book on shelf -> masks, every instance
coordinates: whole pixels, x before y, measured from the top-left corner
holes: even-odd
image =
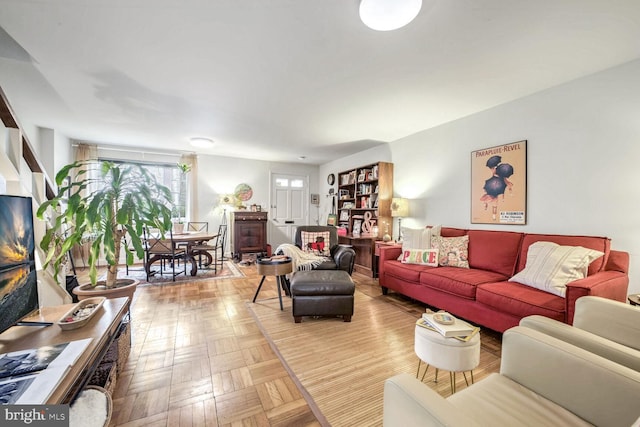
[[[465,322],[450,315],[449,316],[453,318],[453,324],[446,324],[440,323],[435,320],[433,316],[439,313],[422,313],[422,319],[429,323],[432,327],[442,335],[446,337],[467,336],[473,332],[475,327]]]
[[[31,349],[0,354],[0,401],[4,404],[44,404],[49,397],[74,363],[86,349],[92,339],[85,339]]]

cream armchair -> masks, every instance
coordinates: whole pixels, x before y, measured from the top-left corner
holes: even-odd
[[[605,359],[590,352],[529,328],[518,326],[504,332],[500,374],[494,374],[445,399],[436,392],[409,374],[401,374],[386,380],[384,388],[384,410],[383,423],[384,427],[443,426],[583,426],[591,425],[612,427],[632,425],[640,415],[640,372]]]
[[[640,372],[640,308],[616,301],[594,296],[585,296],[578,299],[575,305],[576,309],[573,326],[568,325],[542,316],[529,316],[521,319],[520,325],[529,328],[534,329],[579,347]]]

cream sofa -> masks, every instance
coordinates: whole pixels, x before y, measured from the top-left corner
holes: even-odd
[[[586,296],[578,299],[575,304],[576,308],[573,327],[543,316],[529,316],[522,319],[519,325],[534,329],[594,353],[640,372],[640,308],[623,303],[593,296]]]
[[[384,388],[384,410],[383,423],[384,427],[441,426],[607,426],[631,426],[640,416],[640,373],[582,349],[535,330],[516,325],[504,333],[500,374],[493,374],[445,399],[436,392],[409,374],[401,374],[386,380]]]

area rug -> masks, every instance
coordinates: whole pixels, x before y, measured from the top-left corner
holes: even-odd
[[[383,389],[385,379],[402,372],[415,373],[417,362],[413,349],[415,317],[403,310],[378,298],[368,296],[356,289],[354,315],[351,322],[344,322],[339,318],[324,317],[318,318],[304,317],[302,323],[295,324],[291,312],[291,299],[284,298],[284,311],[280,311],[278,299],[260,300],[255,303],[247,303],[263,333],[303,392],[310,397],[310,406],[322,424],[331,426],[382,425]]]
[[[212,280],[229,279],[245,277],[244,273],[232,261],[224,261],[222,269],[218,269],[217,273],[212,269],[198,269],[196,276],[192,276],[188,274],[181,274],[175,277],[175,283],[187,282],[191,282],[199,280]],[[119,269],[118,278],[129,278],[139,280],[141,284],[166,284],[174,283],[172,279],[171,270],[166,270],[164,275],[157,274],[151,277],[148,283],[145,272],[141,264],[137,264],[130,267],[128,275],[124,268]],[[107,276],[104,275],[98,279],[102,280]]]

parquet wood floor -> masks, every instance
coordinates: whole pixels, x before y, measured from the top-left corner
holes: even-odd
[[[245,303],[252,299],[260,279],[254,266],[242,268],[246,277],[211,281],[203,280],[189,283],[139,286],[132,305],[132,348],[124,370],[118,375],[113,399],[114,410],[110,426],[209,426],[322,426],[256,324]],[[425,310],[425,305],[391,293],[388,302],[418,317]],[[380,295],[377,280],[353,273],[358,289],[368,295]],[[483,350],[499,356],[501,347],[499,334],[484,330],[482,340]],[[274,278],[268,277],[258,298],[277,298]],[[81,283],[86,282],[87,271],[80,269],[78,275]]]

